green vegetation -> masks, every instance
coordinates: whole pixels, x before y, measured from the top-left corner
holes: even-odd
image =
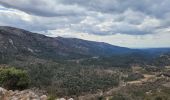
[[[6,88],[9,89],[15,90],[16,89],[23,89],[27,88],[30,82],[28,74],[27,75],[26,71],[21,70],[11,67],[7,68],[0,68],[0,84],[1,86]]]
[[[67,64],[63,65],[59,64],[46,63],[45,65],[41,64],[34,65],[30,66],[28,66],[28,69],[27,69],[31,79],[31,85],[34,86],[45,89],[46,90],[50,93],[52,94],[54,93],[58,96],[63,96],[76,95],[76,96],[80,95],[84,93],[94,93],[98,90],[100,89],[104,91],[111,87],[116,86],[119,84],[118,74],[116,73],[109,73],[102,68],[100,68],[89,66],[81,66],[72,64],[68,65]]]
[[[170,88],[167,88],[162,86],[163,83],[166,83],[166,80],[162,79],[157,79],[159,80],[152,82],[154,83],[150,82],[146,82],[145,84],[140,85],[134,84],[128,85],[125,87],[113,93],[110,99],[111,100],[169,100],[170,98]]]
[[[110,98],[109,100],[129,100],[128,97],[126,97],[120,94],[116,94],[116,95]]]
[[[46,91],[50,94],[52,94],[51,98],[54,96],[60,97],[67,96],[71,96],[76,97],[81,95],[90,94],[96,93],[100,91],[104,92],[110,89],[119,85],[120,80],[126,81],[124,82],[137,80],[143,78],[143,74],[138,74],[132,71],[130,67],[133,65],[141,66],[143,72],[144,71],[149,74],[163,71],[163,67],[155,66],[153,61],[153,64],[149,64],[143,57],[130,55],[116,55],[116,56],[101,58],[92,58],[76,60],[75,59],[71,60],[49,60],[40,58],[36,58],[32,56],[25,57],[23,56],[18,56],[12,61],[6,63],[11,66],[18,66],[15,68],[6,68],[1,70],[1,72],[6,73],[9,72],[10,77],[4,77],[8,79],[1,78],[1,85],[8,88],[13,89],[22,89],[27,87],[29,82],[27,79],[31,79],[30,87],[36,87]],[[145,94],[152,86],[144,87],[141,88],[139,87],[136,88],[131,86],[125,94],[121,92],[126,90],[122,90],[117,97],[112,97],[115,98],[122,99],[126,98],[125,100],[131,99],[132,98],[136,98],[133,100],[140,98],[144,99]],[[12,85],[8,85],[10,81],[14,81]],[[127,97],[127,95],[134,96],[132,97]],[[27,70],[27,73],[24,71],[23,70]],[[0,73],[2,75],[8,75]],[[20,77],[24,77],[21,80]],[[97,98],[102,100],[103,98]],[[17,71],[21,68],[22,70]],[[13,76],[18,78],[11,77]],[[8,70],[6,71],[4,72],[4,70]],[[156,86],[153,88],[156,88],[157,84]]]
[[[144,78],[144,76],[142,74],[138,73],[131,73],[127,76],[129,77],[123,77],[123,80],[126,81],[133,81],[138,80]]]
[[[131,69],[129,68],[133,62],[137,65],[139,61],[140,63],[140,57],[135,59],[138,59],[134,61],[135,57],[130,57],[132,58],[127,59],[127,57],[119,56],[121,57],[115,56],[114,58],[114,56],[110,58],[102,58],[94,59],[88,58],[90,59],[83,60],[78,63],[77,62],[73,60],[74,61],[61,60],[60,62],[54,61],[44,60],[31,57],[16,59],[17,61],[10,62],[9,64],[12,66],[19,66],[16,68],[22,69],[27,71],[31,81],[30,87],[36,87],[47,91],[48,93],[58,97],[69,96],[78,96],[83,95],[89,93],[91,94],[100,91],[106,91],[111,88],[114,87],[118,86],[119,84],[120,79],[124,80],[126,83],[126,81],[130,81],[137,80],[143,78],[143,74],[139,74],[133,73]],[[143,90],[145,91],[144,93],[142,89],[136,89],[132,90],[131,88],[135,88],[133,87],[132,87],[128,89],[132,91],[130,92],[128,91],[126,92],[135,97],[143,97],[145,92],[150,91],[148,90]],[[153,72],[152,71],[156,72],[160,72],[160,68],[156,67],[156,71],[151,67],[146,67],[145,64],[140,65],[141,63],[138,65],[143,67],[144,71],[145,70],[149,73]],[[122,98],[119,94],[119,96],[115,98]],[[123,77],[118,77],[122,74],[119,73],[122,73]],[[127,97],[122,94],[123,97],[124,98]],[[146,61],[141,61],[141,62],[145,62]],[[150,88],[149,86],[148,89]]]
[[[165,69],[165,66],[170,66],[170,49],[166,48],[163,48],[159,50],[155,49],[140,49],[142,50],[124,48],[120,47],[112,46],[108,44],[88,41],[72,38],[64,38],[60,37],[54,38],[48,37],[38,34],[33,34],[30,32],[10,27],[2,27],[0,30],[0,64],[5,64],[11,66],[18,66],[16,67],[0,67],[0,86],[13,90],[18,89],[25,89],[29,86],[39,88],[48,92],[49,98],[47,99],[52,100],[57,97],[77,97],[82,95],[88,96],[91,94],[99,100],[105,99],[105,96],[109,94],[109,97],[113,97],[110,100],[166,100],[170,98],[168,95],[170,94],[169,90],[163,89],[161,86],[166,83],[168,79],[170,83],[170,78],[163,79],[159,81],[154,81],[157,77],[155,79],[147,80],[143,83],[139,82],[141,78],[146,78],[147,74],[149,75],[162,76],[162,71],[169,77],[170,68]],[[141,67],[135,70],[131,69],[131,67]],[[139,80],[138,83],[128,81],[134,81]],[[112,96],[112,91],[114,92]]]
[[[49,95],[47,100],[56,100],[57,97],[54,95]]]

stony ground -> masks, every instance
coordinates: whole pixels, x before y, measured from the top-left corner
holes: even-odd
[[[20,91],[16,90],[16,91],[9,90],[3,89],[5,88],[0,87],[0,100],[47,100],[47,96],[45,95],[39,95],[34,92],[30,90],[26,90]]]
[[[16,91],[9,90],[3,89],[5,88],[0,87],[0,100],[48,100],[48,99],[47,95],[44,94],[47,94],[43,92],[45,91],[41,91],[36,89],[29,89],[21,91],[16,90]],[[54,100],[75,100],[72,98],[67,99],[63,98],[57,98]]]

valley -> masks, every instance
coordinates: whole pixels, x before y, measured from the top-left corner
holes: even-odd
[[[170,64],[170,48],[138,49],[134,49],[116,46],[101,42],[88,41],[74,38],[52,37],[48,37],[40,34],[34,33],[21,29],[10,27],[0,26],[0,76],[1,74],[0,83],[0,87],[13,91],[18,90],[22,91],[22,90],[34,88],[45,91],[46,99],[53,100],[63,98],[71,98],[75,100],[169,100],[169,96],[170,90],[169,86],[170,80],[169,76],[170,70],[169,68]]]

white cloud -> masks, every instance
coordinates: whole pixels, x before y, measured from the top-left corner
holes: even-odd
[[[169,33],[170,19],[169,21],[170,13],[169,0],[139,0],[141,1],[133,0],[84,0],[86,1],[80,0],[37,0],[39,1],[31,0],[24,1],[20,0],[13,1],[9,0],[0,1],[0,26],[11,26],[25,29],[31,31],[51,36],[56,36],[73,37],[97,41],[101,41],[116,45],[130,47],[170,47],[170,43],[168,38],[170,37]]]
[[[170,33],[170,28],[166,28],[168,29],[164,29],[157,31],[159,32],[155,34],[137,35],[119,34],[100,36],[102,35],[97,35],[93,34],[85,33],[76,32],[69,29],[64,29],[52,30],[48,31],[48,36],[55,37],[59,36],[73,38],[78,38],[88,40],[101,42],[105,42],[111,44],[124,47],[137,48],[151,48],[166,47],[170,47],[170,43],[169,38],[170,36],[169,31]]]

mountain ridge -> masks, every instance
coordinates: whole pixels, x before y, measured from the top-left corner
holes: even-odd
[[[1,54],[5,53],[11,55],[18,55],[16,54],[22,55],[20,54],[27,55],[33,55],[33,56],[49,58],[55,59],[60,58],[58,59],[65,58],[79,58],[83,57],[102,56],[109,56],[113,54],[125,53],[130,52],[133,50],[128,48],[116,46],[107,43],[101,42],[90,41],[74,38],[53,37],[49,37],[44,35],[30,32],[22,29],[11,27],[5,26],[1,26],[0,29],[0,52]]]
[[[86,40],[75,38],[54,37],[50,37],[40,34],[27,31],[23,29],[16,28],[7,26],[0,26],[0,58],[1,60],[8,56],[16,58],[16,56],[26,56],[30,55],[36,57],[36,58],[47,59],[57,60],[68,59],[76,59],[94,57],[99,56],[106,57],[114,55],[121,55],[134,53],[138,53],[148,55],[146,54],[155,55],[159,55],[163,53],[168,52],[170,51],[170,48],[156,48],[138,49],[134,49],[123,47],[121,47],[102,42],[99,42]]]

